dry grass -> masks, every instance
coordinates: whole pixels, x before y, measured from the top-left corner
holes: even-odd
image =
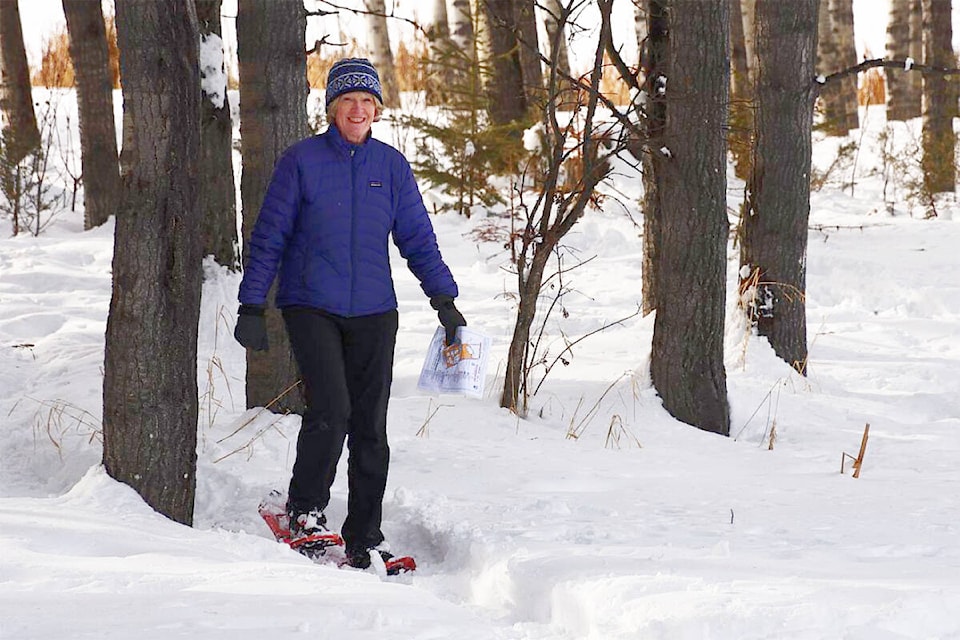
[[[44,41],[40,68],[33,71],[31,81],[34,86],[43,86],[49,88],[72,88],[75,84],[75,76],[71,57],[69,51],[69,37],[65,26]],[[107,36],[110,72],[114,90],[120,87],[119,54],[115,21],[113,16],[107,16],[105,20]]]

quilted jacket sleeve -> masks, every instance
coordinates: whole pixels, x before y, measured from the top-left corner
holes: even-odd
[[[278,267],[295,226],[300,198],[299,173],[296,155],[288,151],[279,159],[267,189],[260,211],[249,241],[249,253],[239,292],[240,304],[264,305],[271,285],[278,271]]]
[[[424,205],[411,168],[407,161],[401,157],[398,170],[401,174],[397,199],[397,209],[393,231],[393,238],[401,254],[406,260],[409,268],[418,279],[425,294],[429,297],[443,294],[455,298],[458,294],[458,287],[448,267],[442,259],[429,215]]]

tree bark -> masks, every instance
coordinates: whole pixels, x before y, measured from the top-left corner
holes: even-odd
[[[745,180],[749,177],[752,158],[753,116],[753,91],[750,66],[756,62],[748,60],[746,45],[743,13],[741,0],[731,0],[730,36],[731,44],[731,95],[729,115],[730,121],[728,144],[734,160],[735,176]]]
[[[369,29],[371,61],[377,69],[381,82],[384,106],[388,108],[400,108],[400,91],[388,31],[385,4],[384,0],[363,0],[368,13],[367,17]]]
[[[433,23],[429,27],[427,35],[430,59],[429,59],[425,98],[426,104],[433,106],[446,104],[449,88],[455,83],[454,69],[450,62],[452,44],[450,38],[447,13],[446,0],[435,0],[434,5]]]
[[[450,37],[454,45],[465,55],[470,55],[474,48],[474,23],[470,0],[451,0],[449,7],[449,17]]]
[[[940,74],[925,74],[923,81],[923,125],[922,129],[923,149],[922,167],[923,171],[924,189],[928,194],[955,192],[956,173],[955,154],[956,138],[952,125],[953,118],[957,116],[958,95],[956,82]],[[923,0],[923,32],[924,64],[945,68],[954,67],[955,61],[952,46],[951,0]]]
[[[642,306],[643,314],[647,315],[657,308],[663,211],[661,201],[661,175],[657,170],[655,154],[665,146],[664,131],[666,124],[666,108],[665,79],[670,60],[668,11],[666,0],[649,0],[647,14],[649,24],[643,54],[645,82],[643,91],[648,97],[646,125],[647,150],[642,157],[642,168],[644,188],[643,204],[644,218],[643,231]]]
[[[826,75],[857,64],[852,29],[852,0],[820,0],[818,20],[818,59],[817,68],[820,74]],[[823,88],[820,95],[823,108],[823,128],[829,135],[844,136],[859,126],[857,111],[857,88],[855,76],[846,76],[840,80]]]
[[[201,182],[200,203],[202,214],[204,255],[212,255],[217,263],[235,272],[239,267],[236,197],[232,157],[233,151],[233,130],[223,57],[220,16],[221,0],[195,0],[201,39],[201,49],[207,51],[210,60],[201,60],[201,84],[202,92],[201,113]]]
[[[101,225],[117,212],[121,195],[121,189],[112,84],[105,24],[99,3],[82,0],[62,0],[70,41],[70,53],[75,74],[82,159],[82,170],[84,194],[84,229],[90,229]]]
[[[196,453],[198,406],[197,379],[197,335],[201,286],[201,242],[196,230],[200,223],[197,180],[200,145],[199,116],[198,35],[193,0],[170,0],[162,5],[151,0],[121,0],[116,7],[125,111],[131,115],[134,144],[130,150],[131,169],[124,182],[121,212],[116,221],[112,295],[106,333],[103,404],[103,462],[110,476],[135,488],[154,509],[172,519],[188,525],[192,523],[196,480]]]
[[[726,208],[726,106],[729,96],[729,0],[667,0],[669,55],[667,67],[665,146],[656,159],[662,222],[651,368],[652,379],[667,411],[677,419],[702,429],[724,435],[729,435],[729,414],[723,354],[726,251],[728,227]]]
[[[237,22],[238,54],[241,92],[240,111],[243,164],[241,178],[242,225],[244,240],[249,239],[276,161],[286,148],[309,134],[306,109],[307,90],[305,44],[306,14],[302,0],[239,0]],[[303,412],[302,393],[292,392],[279,396],[298,381],[299,376],[280,313],[272,307],[276,285],[267,297],[271,307],[267,312],[269,352],[247,351],[246,398],[247,407],[266,406],[277,412]]]
[[[923,40],[921,23],[922,19],[922,11],[921,0],[892,0],[887,30],[887,58],[903,61],[911,57],[918,64],[923,62],[922,45]],[[903,69],[885,69],[887,96],[887,120],[905,121],[921,116],[923,81],[921,74],[907,71]]]
[[[514,0],[481,0],[488,49],[481,49],[487,64],[480,64],[489,74],[485,85],[488,95],[490,116],[493,123],[499,125],[526,121],[528,107],[525,90],[518,43],[513,31]]]
[[[7,160],[16,165],[40,144],[40,135],[35,114],[29,70],[25,49],[17,0],[0,0],[0,108],[6,117],[6,125],[3,132],[4,142],[7,148]]]
[[[545,97],[543,71],[540,58],[539,43],[535,10],[535,0],[513,0],[514,5],[515,37],[518,46],[522,80],[525,93],[525,101],[528,106],[537,105],[543,105]]]
[[[741,291],[749,300],[746,311],[749,319],[761,336],[767,337],[776,354],[802,374],[806,374],[807,354],[805,300],[805,273],[812,145],[811,140],[814,98],[810,82],[815,70],[818,0],[793,0],[788,6],[778,0],[757,0],[759,70],[756,89],[757,111],[757,139],[755,145],[755,161],[748,187],[748,197],[741,225]]]
[[[545,25],[551,60],[555,61],[557,72],[563,75],[570,75],[569,55],[566,37],[564,31],[567,20],[561,0],[545,0]]]

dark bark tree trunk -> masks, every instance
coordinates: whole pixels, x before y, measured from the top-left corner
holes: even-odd
[[[237,24],[238,52],[241,93],[240,112],[243,165],[241,179],[242,221],[243,237],[247,240],[255,222],[276,161],[286,148],[309,134],[306,109],[307,90],[305,43],[306,14],[302,0],[239,0]],[[266,406],[277,412],[303,412],[302,394],[295,390],[279,396],[298,381],[299,376],[280,313],[272,308],[276,284],[267,298],[272,307],[266,311],[270,352],[247,351],[246,397],[247,407]]]
[[[35,115],[29,71],[22,32],[19,9],[17,0],[0,0],[0,109],[5,115],[4,142],[7,147],[7,160],[13,164],[17,164],[40,144],[40,136]]]
[[[805,301],[805,274],[813,112],[814,99],[810,82],[815,70],[818,0],[793,0],[789,5],[777,0],[757,0],[759,70],[756,89],[757,111],[757,139],[755,145],[755,161],[749,183],[747,203],[741,225],[741,289],[751,301],[746,310],[749,319],[761,336],[767,337],[776,354],[802,374],[806,374],[807,351]]]
[[[957,115],[958,94],[956,82],[951,78],[938,74],[925,74],[923,81],[923,125],[922,129],[923,149],[922,167],[925,193],[930,194],[955,192],[956,166],[954,158],[956,142],[952,121]],[[951,0],[923,0],[923,30],[924,64],[944,68],[956,66],[952,47]]]
[[[100,4],[83,0],[62,0],[70,41],[70,53],[75,73],[82,158],[82,170],[84,194],[84,229],[91,229],[104,223],[117,212],[121,196],[121,186],[114,114],[113,89],[105,24]]]
[[[121,212],[116,221],[112,295],[106,333],[103,404],[103,462],[110,476],[135,488],[155,510],[181,523],[192,524],[196,481],[196,450],[198,415],[197,370],[197,342],[201,281],[201,246],[199,234],[198,177],[200,96],[198,65],[198,36],[193,0],[171,0],[162,4],[149,0],[121,0],[116,7],[125,111],[131,115],[134,144],[130,151],[131,170],[124,180]]]
[[[917,15],[922,16],[921,0],[892,0],[887,32],[887,57],[896,60],[905,60],[912,57],[917,64],[923,63],[922,50],[922,31],[917,23]],[[887,120],[904,121],[921,116],[922,87],[923,79],[919,73],[905,71],[901,69],[885,69],[887,96]]]
[[[236,198],[232,157],[233,151],[233,131],[223,58],[220,16],[221,0],[195,0],[202,45],[211,55],[211,60],[217,60],[216,51],[220,52],[218,65],[210,68],[201,67],[202,100],[201,105],[201,180],[200,203],[202,213],[204,255],[213,255],[217,263],[234,271],[239,268]]]
[[[643,57],[645,81],[644,90],[648,98],[646,133],[648,141],[648,151],[642,155],[642,167],[644,187],[643,206],[644,216],[643,239],[642,290],[643,311],[644,316],[655,310],[658,304],[659,258],[662,239],[661,232],[663,213],[660,197],[660,186],[661,176],[656,169],[654,154],[665,145],[664,132],[666,124],[666,111],[665,78],[669,68],[669,26],[666,0],[649,0],[647,9],[648,27]]]
[[[731,95],[729,116],[730,124],[728,144],[734,160],[735,176],[745,180],[749,177],[752,157],[753,119],[753,91],[750,67],[756,63],[748,59],[747,54],[742,6],[741,0],[731,0],[730,36],[731,44]]]
[[[729,95],[729,0],[670,0],[664,3],[668,10],[669,53],[666,94],[666,122],[663,151],[655,157],[662,220],[651,369],[653,383],[670,415],[699,428],[728,436],[729,418],[723,351],[726,251],[728,227],[726,208],[726,107]]]
[[[519,46],[513,30],[514,0],[481,0],[485,28],[484,39],[488,43],[485,48],[486,63],[484,67],[490,71],[485,85],[487,89],[491,119],[494,124],[499,125],[526,121],[528,107],[524,85]]]

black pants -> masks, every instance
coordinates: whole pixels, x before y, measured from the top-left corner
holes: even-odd
[[[311,309],[283,309],[287,330],[305,387],[307,409],[304,414],[297,444],[297,453],[289,488],[288,509],[299,512],[325,508],[330,500],[330,492],[345,439],[348,446],[348,513],[341,532],[348,549],[363,549],[377,545],[384,539],[381,530],[382,507],[389,462],[386,421],[398,321],[396,309],[380,315],[346,318]]]

